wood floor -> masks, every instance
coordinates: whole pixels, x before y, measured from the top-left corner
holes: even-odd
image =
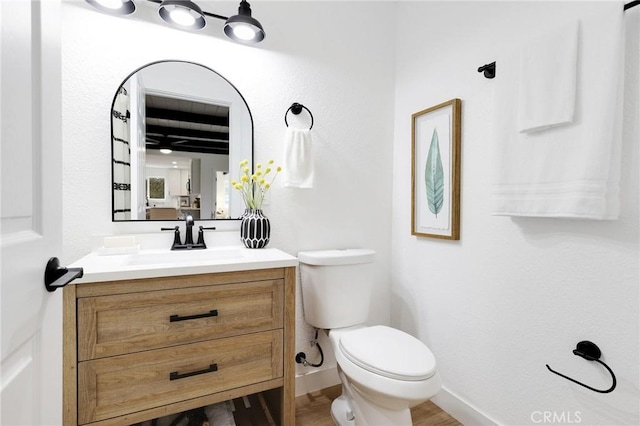
[[[342,386],[338,385],[323,390],[303,395],[296,398],[296,426],[334,426],[330,411],[330,407],[331,401],[340,395]],[[414,426],[458,426],[462,425],[452,417],[431,402],[428,401],[415,407],[411,410]]]

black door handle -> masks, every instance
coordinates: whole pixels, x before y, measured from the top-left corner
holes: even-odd
[[[44,282],[46,290],[53,293],[57,288],[61,288],[65,286],[75,279],[83,277],[83,268],[72,268],[60,267],[59,259],[56,257],[51,257],[47,263],[44,276]]]

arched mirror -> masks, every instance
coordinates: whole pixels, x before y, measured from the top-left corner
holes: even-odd
[[[253,123],[250,111],[243,97],[231,83],[215,71],[195,63],[179,61],[160,61],[142,67],[130,74],[116,91],[112,105],[112,221],[165,220],[182,220],[190,213],[196,220],[213,219],[238,219],[244,210],[241,193],[231,190],[230,181],[238,175],[239,163],[246,158],[253,164]]]

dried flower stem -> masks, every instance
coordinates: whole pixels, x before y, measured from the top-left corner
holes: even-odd
[[[272,175],[270,183],[266,181],[267,177],[273,170],[268,166],[264,169],[260,163],[256,164],[256,170],[253,174],[249,174],[250,170],[248,166],[248,160],[243,160],[240,164],[241,173],[238,181],[234,180],[231,183],[233,187],[241,192],[246,207],[252,209],[261,209],[266,195],[276,178],[279,172],[283,169],[277,165],[275,173]],[[268,165],[273,164],[274,160],[269,160]]]

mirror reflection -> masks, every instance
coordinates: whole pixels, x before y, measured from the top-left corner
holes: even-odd
[[[133,72],[116,91],[112,106],[112,201],[114,221],[158,220],[183,220],[188,213],[197,220],[210,219],[238,219],[245,209],[240,194],[230,188],[230,176],[237,176],[239,162],[246,158],[252,163],[253,141],[253,126],[251,114],[243,97],[227,80],[209,68],[193,63],[177,61],[163,61],[150,64]]]

